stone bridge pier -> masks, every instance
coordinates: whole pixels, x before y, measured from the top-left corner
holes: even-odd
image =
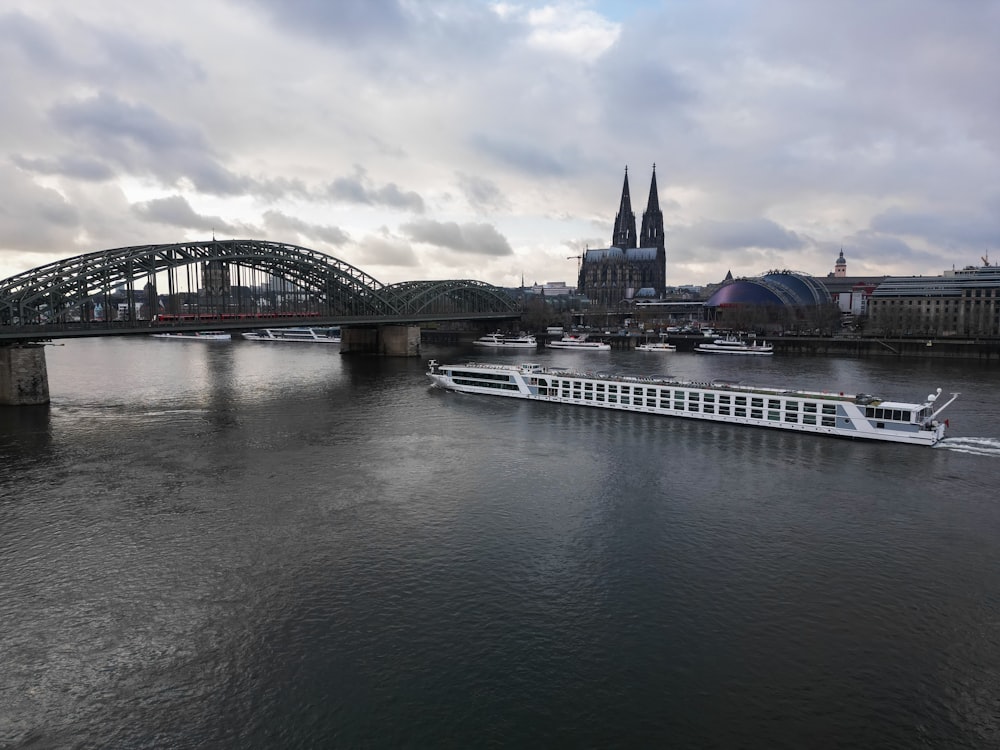
[[[0,346],[0,406],[22,406],[47,404],[50,400],[44,346],[40,344],[19,344],[21,345]]]
[[[420,327],[411,325],[353,326],[342,328],[340,349],[342,354],[373,354],[383,356],[406,357],[415,357],[420,355]]]

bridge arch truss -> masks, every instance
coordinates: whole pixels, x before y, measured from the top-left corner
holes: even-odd
[[[427,318],[435,314],[520,313],[516,301],[501,288],[477,281],[417,281],[385,285],[354,266],[314,250],[290,244],[258,240],[213,240],[209,241],[135,246],[94,252],[58,261],[0,281],[0,325],[18,325],[93,319],[96,300],[108,301],[115,295],[147,304],[147,315],[195,310],[208,313],[231,311],[252,315],[273,311],[344,318]]]

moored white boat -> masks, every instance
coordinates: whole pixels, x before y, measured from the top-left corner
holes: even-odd
[[[662,341],[657,342],[648,342],[640,344],[635,347],[635,351],[656,352],[672,352],[676,351],[676,346]]]
[[[197,331],[195,332],[168,332],[152,334],[152,337],[164,339],[181,340],[206,341],[227,341],[231,340],[231,334],[223,331]]]
[[[495,348],[518,349],[533,349],[537,348],[537,341],[535,337],[528,334],[512,335],[496,332],[496,333],[483,336],[473,342],[474,345],[479,346]]]
[[[325,328],[295,327],[286,328],[262,329],[243,333],[242,337],[247,340],[254,341],[289,343],[306,343],[337,344],[341,343],[341,333],[339,328]]]
[[[739,355],[773,355],[773,345],[764,342],[748,341],[732,337],[717,338],[712,342],[701,343],[695,346],[694,351],[700,353]]]
[[[589,341],[586,334],[580,334],[578,335],[564,335],[561,339],[549,342],[547,346],[554,349],[563,349],[589,351],[611,351],[611,345],[602,341]]]
[[[533,362],[518,365],[477,363],[446,365],[430,360],[427,374],[433,385],[453,391],[645,413],[848,438],[932,446],[944,438],[947,421],[938,420],[940,413],[958,397],[957,393],[939,406],[940,387],[921,403],[893,402],[862,393],[852,395],[836,392],[818,392],[717,382],[711,383],[573,372],[565,368],[547,368]]]

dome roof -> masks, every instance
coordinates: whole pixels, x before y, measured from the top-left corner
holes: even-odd
[[[714,293],[705,303],[705,307],[717,307],[729,305],[782,305],[782,301],[774,292],[753,280],[744,279],[726,285]]]
[[[740,279],[719,289],[705,303],[705,307],[717,307],[727,305],[776,305],[811,306],[828,303],[832,300],[824,286],[809,275],[787,271],[772,271],[758,278]]]

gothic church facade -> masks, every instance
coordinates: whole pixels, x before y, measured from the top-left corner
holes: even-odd
[[[640,233],[636,234],[636,218],[631,206],[627,168],[619,207],[612,236],[611,248],[587,249],[582,259],[577,289],[590,300],[591,304],[612,308],[626,301],[664,297],[666,284],[666,265],[663,218],[659,204],[654,164],[647,207],[643,214]]]

